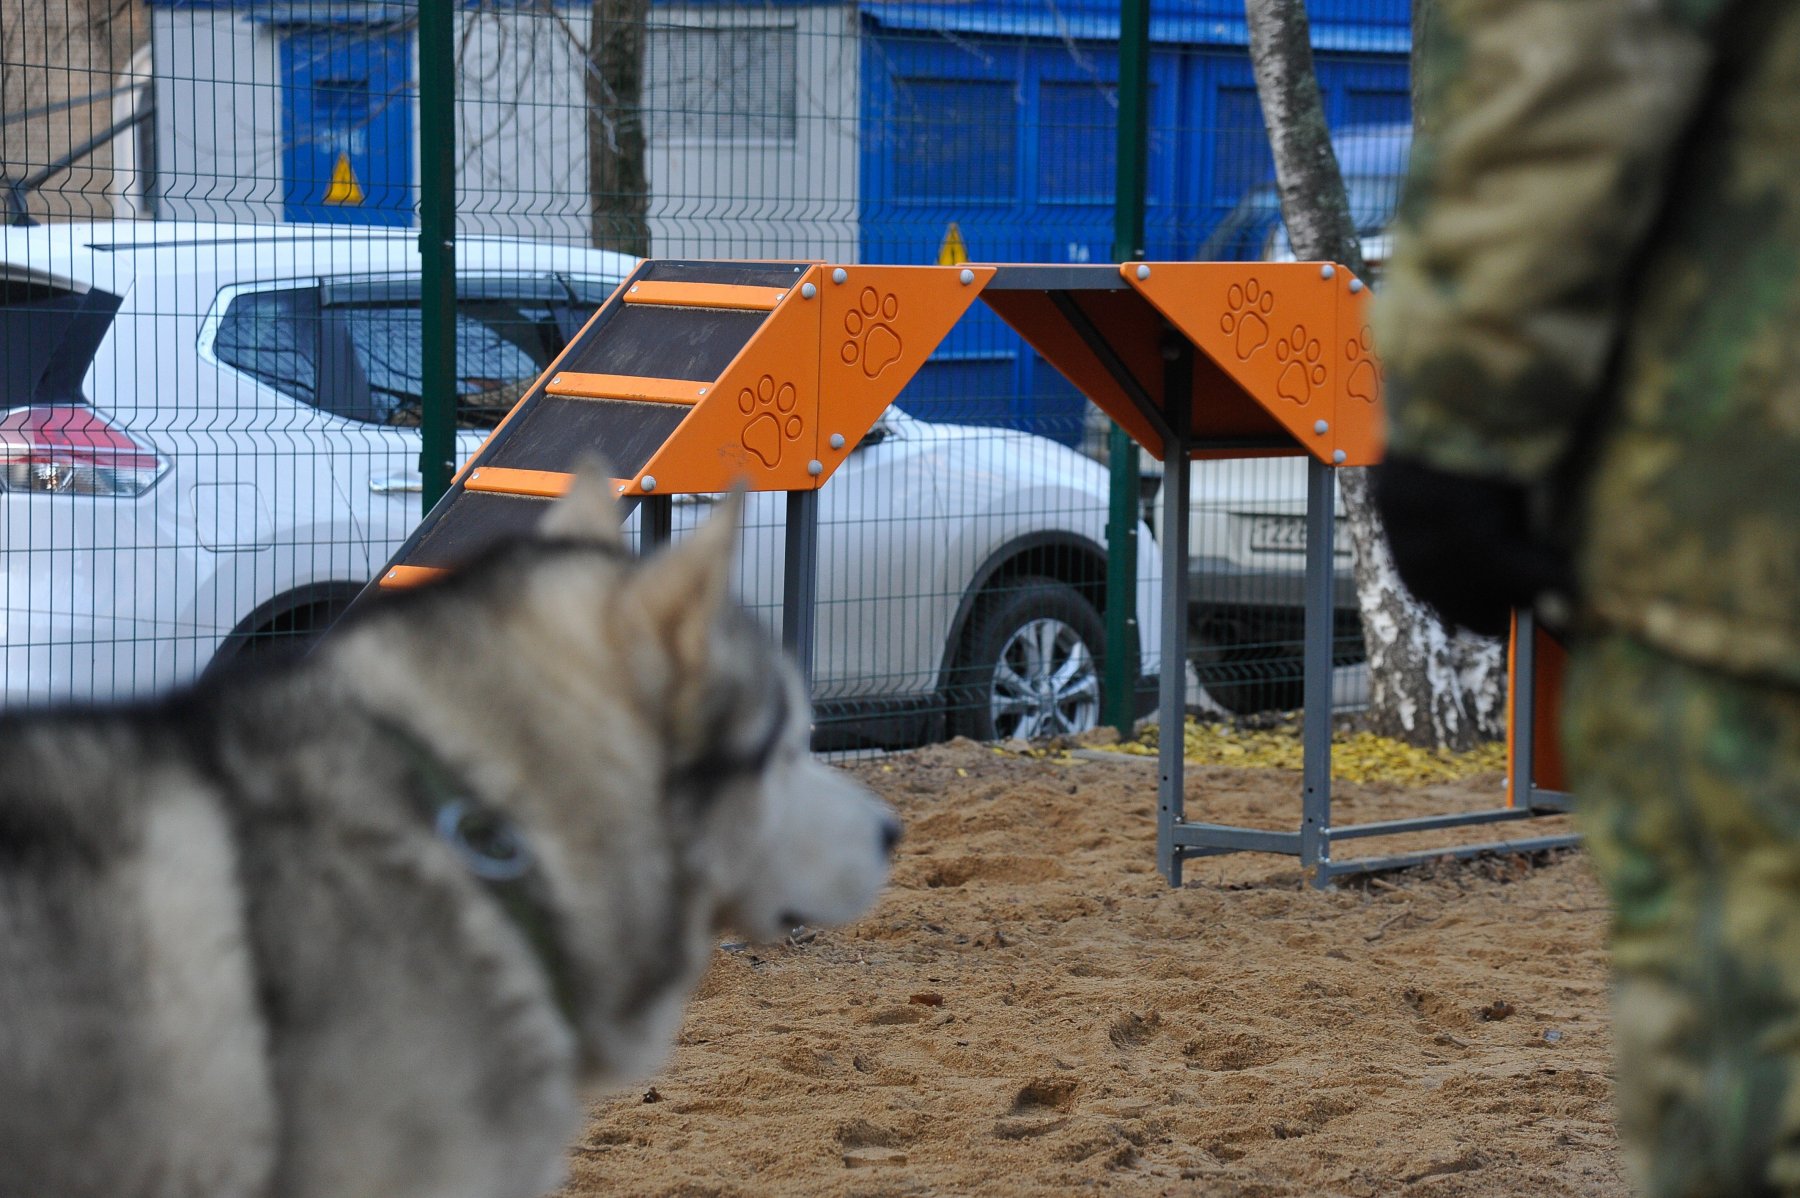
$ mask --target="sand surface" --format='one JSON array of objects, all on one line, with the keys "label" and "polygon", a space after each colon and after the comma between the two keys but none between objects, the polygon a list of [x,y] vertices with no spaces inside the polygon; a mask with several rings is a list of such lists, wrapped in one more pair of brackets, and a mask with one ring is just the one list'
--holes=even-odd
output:
[{"label": "sand surface", "polygon": [[[959,742],[850,766],[898,807],[909,826],[890,891],[865,921],[783,945],[722,947],[691,1008],[672,1060],[646,1087],[593,1107],[565,1195],[1047,1195],[1095,1191],[1152,1195],[1626,1195],[1612,1123],[1605,982],[1603,898],[1580,853],[1440,865],[1323,892],[1306,887],[1291,860],[1243,855],[1189,863],[1185,888],[1170,891],[1154,872],[1154,764],[1141,760],[1045,762]],[[1293,771],[1190,767],[1190,817],[1280,827],[1297,821],[1299,780]],[[1339,785],[1339,822],[1496,805],[1498,775],[1433,786]],[[1520,835],[1557,831],[1540,820]]]}]

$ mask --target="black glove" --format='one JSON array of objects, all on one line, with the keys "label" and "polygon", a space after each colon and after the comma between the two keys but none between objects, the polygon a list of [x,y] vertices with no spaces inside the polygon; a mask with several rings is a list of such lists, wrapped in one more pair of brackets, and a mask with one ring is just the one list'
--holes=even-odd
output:
[{"label": "black glove", "polygon": [[1410,591],[1448,621],[1483,635],[1498,636],[1506,632],[1510,608],[1529,607],[1546,591],[1566,596],[1571,590],[1571,572],[1565,556],[1532,534],[1526,488],[1504,480],[1444,472],[1414,460],[1392,457],[1375,469],[1374,492],[1398,572]]}]

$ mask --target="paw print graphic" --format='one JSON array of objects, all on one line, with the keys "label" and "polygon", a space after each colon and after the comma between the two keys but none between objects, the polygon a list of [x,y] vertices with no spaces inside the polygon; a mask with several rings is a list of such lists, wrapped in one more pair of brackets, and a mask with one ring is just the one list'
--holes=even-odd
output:
[{"label": "paw print graphic", "polygon": [[1235,351],[1240,360],[1246,360],[1269,341],[1270,329],[1267,319],[1274,305],[1274,295],[1253,277],[1244,284],[1231,284],[1227,294],[1227,309],[1220,322],[1222,332],[1234,338]]},{"label": "paw print graphic", "polygon": [[898,296],[892,293],[881,295],[872,287],[864,287],[859,298],[859,304],[846,315],[844,326],[849,337],[842,346],[841,355],[845,364],[858,365],[867,378],[874,379],[901,357],[902,345],[898,332],[888,323],[897,317],[899,305]]},{"label": "paw print graphic", "polygon": [[1328,373],[1323,361],[1323,346],[1317,338],[1310,338],[1302,325],[1295,325],[1290,334],[1278,341],[1276,347],[1277,358],[1285,364],[1277,380],[1277,394],[1283,398],[1302,406],[1308,403],[1315,389],[1324,385]]},{"label": "paw print graphic", "polygon": [[803,430],[803,420],[795,411],[798,401],[797,391],[792,383],[784,382],[778,385],[771,375],[764,374],[754,389],[747,387],[741,389],[737,400],[740,411],[750,418],[744,426],[741,437],[742,445],[757,457],[765,467],[774,468],[780,461],[785,445],[799,438]]},{"label": "paw print graphic", "polygon": [[1371,329],[1365,325],[1358,336],[1347,341],[1345,345],[1346,358],[1350,364],[1348,380],[1345,385],[1346,392],[1352,397],[1372,405],[1380,398],[1382,386],[1381,372],[1373,354]]}]

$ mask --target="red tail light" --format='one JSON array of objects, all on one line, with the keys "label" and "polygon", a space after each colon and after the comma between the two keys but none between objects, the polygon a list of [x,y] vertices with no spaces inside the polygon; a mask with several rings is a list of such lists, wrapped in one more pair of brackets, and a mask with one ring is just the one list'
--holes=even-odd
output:
[{"label": "red tail light", "polygon": [[90,408],[70,405],[42,405],[17,408],[0,415],[0,490],[11,492],[42,492],[110,497],[132,497],[143,494],[168,470],[168,463],[112,426]]}]

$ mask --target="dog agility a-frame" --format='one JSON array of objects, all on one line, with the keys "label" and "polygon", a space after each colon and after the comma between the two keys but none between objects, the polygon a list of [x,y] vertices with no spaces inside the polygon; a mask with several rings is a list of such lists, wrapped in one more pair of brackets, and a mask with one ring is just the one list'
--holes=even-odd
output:
[{"label": "dog agility a-frame", "polygon": [[643,537],[654,545],[670,538],[673,496],[724,491],[735,485],[788,493],[782,636],[810,680],[817,550],[816,495],[975,299],[994,268],[834,266],[816,262],[686,261],[648,260],[628,276],[507,415],[371,586],[392,588],[414,585],[452,567],[492,540],[528,529],[571,482],[573,467],[586,455],[601,455],[620,476],[613,481],[626,511],[640,506]]},{"label": "dog agility a-frame", "polygon": [[[1381,372],[1366,320],[1367,288],[1344,268],[1332,263],[1126,263],[1122,265],[879,266],[800,262],[697,262],[650,260],[628,277],[501,423],[371,586],[404,587],[435,576],[497,537],[524,531],[568,485],[576,461],[597,452],[614,465],[618,495],[643,509],[644,536],[654,543],[670,535],[672,495],[721,491],[736,484],[789,494],[782,635],[810,677],[817,542],[816,493],[978,297],[1166,467],[1160,535],[1164,566],[1157,857],[1164,878],[1179,886],[1185,859],[1242,851],[1295,855],[1320,885],[1339,875],[1496,851],[1524,852],[1574,843],[1566,834],[1340,861],[1331,852],[1336,842],[1518,820],[1565,809],[1565,795],[1535,783],[1539,749],[1537,634],[1527,628],[1515,658],[1513,782],[1503,807],[1365,824],[1334,825],[1331,810],[1331,690],[1336,468],[1372,465],[1381,453]],[[1182,735],[1186,701],[1189,463],[1198,459],[1304,455],[1307,467],[1302,818],[1293,831],[1240,827],[1187,818]]]}]

